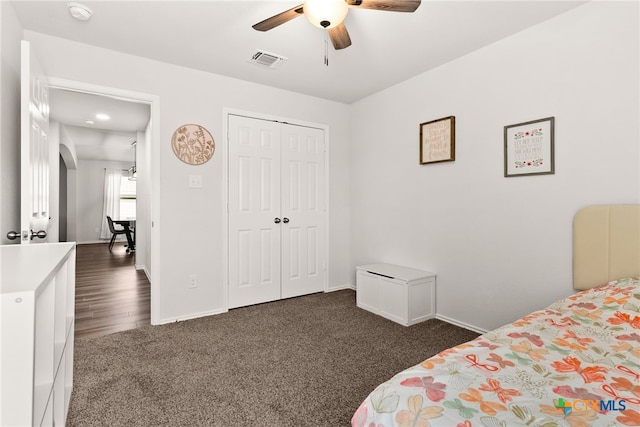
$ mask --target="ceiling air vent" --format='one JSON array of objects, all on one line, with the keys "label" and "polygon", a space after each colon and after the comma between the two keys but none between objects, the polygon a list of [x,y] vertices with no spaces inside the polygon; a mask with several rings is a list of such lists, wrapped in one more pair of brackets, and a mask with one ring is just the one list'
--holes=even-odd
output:
[{"label": "ceiling air vent", "polygon": [[274,54],[264,51],[258,50],[251,58],[249,62],[255,63],[255,64],[270,68],[276,68],[279,64],[288,58],[278,55]]}]

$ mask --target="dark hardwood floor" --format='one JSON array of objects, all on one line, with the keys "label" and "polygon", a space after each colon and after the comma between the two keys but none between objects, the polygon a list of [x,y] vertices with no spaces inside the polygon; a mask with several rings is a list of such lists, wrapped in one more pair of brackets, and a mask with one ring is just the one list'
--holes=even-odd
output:
[{"label": "dark hardwood floor", "polygon": [[77,245],[76,256],[75,338],[79,338],[103,335],[139,327],[150,323],[150,284],[144,272],[135,270],[135,255],[126,253],[124,243],[117,243],[110,254],[107,244],[85,244]]}]

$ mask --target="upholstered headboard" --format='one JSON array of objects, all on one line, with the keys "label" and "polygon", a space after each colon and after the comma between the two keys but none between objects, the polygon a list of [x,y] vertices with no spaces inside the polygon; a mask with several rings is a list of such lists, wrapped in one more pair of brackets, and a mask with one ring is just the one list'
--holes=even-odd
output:
[{"label": "upholstered headboard", "polygon": [[640,205],[597,205],[582,209],[575,214],[573,225],[573,284],[575,289],[587,289],[612,280],[640,275]]}]

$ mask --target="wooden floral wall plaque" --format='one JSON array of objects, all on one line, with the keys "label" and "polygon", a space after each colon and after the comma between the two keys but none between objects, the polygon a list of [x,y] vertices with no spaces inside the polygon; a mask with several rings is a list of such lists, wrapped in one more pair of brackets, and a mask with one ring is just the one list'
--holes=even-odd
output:
[{"label": "wooden floral wall plaque", "polygon": [[204,127],[194,124],[185,124],[176,129],[173,134],[171,142],[173,151],[178,158],[184,162],[191,165],[200,165],[205,163],[213,156],[215,149],[215,143],[213,137]]}]

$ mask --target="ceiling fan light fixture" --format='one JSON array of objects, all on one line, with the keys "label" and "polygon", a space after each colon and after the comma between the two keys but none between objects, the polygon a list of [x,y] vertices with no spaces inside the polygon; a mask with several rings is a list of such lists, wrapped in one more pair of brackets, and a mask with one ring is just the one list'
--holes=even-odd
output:
[{"label": "ceiling fan light fixture", "polygon": [[79,3],[72,2],[67,4],[70,14],[76,19],[82,21],[88,21],[92,16],[93,12],[88,7],[84,5]]},{"label": "ceiling fan light fixture", "polygon": [[303,12],[307,19],[316,27],[329,29],[338,26],[343,22],[347,15],[349,8],[345,0],[306,0],[303,5]]}]

